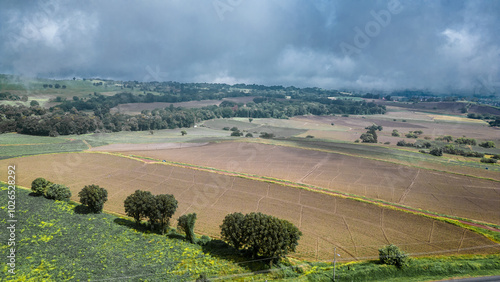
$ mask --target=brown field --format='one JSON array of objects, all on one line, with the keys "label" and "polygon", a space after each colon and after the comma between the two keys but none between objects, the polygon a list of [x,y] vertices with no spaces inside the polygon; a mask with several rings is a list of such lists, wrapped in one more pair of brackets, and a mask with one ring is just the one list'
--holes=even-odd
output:
[{"label": "brown field", "polygon": [[249,143],[222,142],[198,147],[185,148],[177,150],[129,151],[121,152],[126,155],[131,154],[221,169],[231,171],[270,177],[318,186],[329,189],[388,201],[435,212],[497,224],[500,224],[500,182],[416,168],[384,162],[325,152],[280,146]]},{"label": "brown field", "polygon": [[[229,213],[238,211],[244,213],[256,211],[274,215],[292,222],[298,226],[303,233],[299,246],[297,256],[304,258],[326,260],[331,259],[334,246],[340,251],[342,260],[347,260],[377,257],[377,249],[386,244],[393,243],[413,254],[443,254],[494,253],[500,251],[500,246],[480,235],[453,225],[420,216],[384,208],[374,205],[281,185],[164,164],[148,164],[134,160],[100,153],[68,153],[64,154],[40,155],[0,161],[3,167],[16,164],[16,183],[27,188],[36,177],[43,177],[57,183],[65,184],[71,188],[74,200],[78,200],[77,194],[84,185],[96,184],[106,188],[109,193],[105,209],[123,214],[123,200],[137,189],[149,190],[155,194],[168,193],[174,194],[180,203],[175,217],[192,212],[197,212],[196,232],[218,237],[220,225],[224,216]],[[3,170],[0,178],[5,181],[7,177]]]}]

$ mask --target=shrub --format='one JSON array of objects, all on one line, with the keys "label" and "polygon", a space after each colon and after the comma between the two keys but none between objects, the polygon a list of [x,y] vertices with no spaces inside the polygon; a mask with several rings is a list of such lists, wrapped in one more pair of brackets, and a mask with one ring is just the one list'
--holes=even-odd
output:
[{"label": "shrub", "polygon": [[236,127],[233,127],[229,130],[232,131],[238,131],[240,130]]},{"label": "shrub", "polygon": [[103,208],[104,203],[107,201],[107,197],[108,193],[106,189],[102,188],[97,185],[92,184],[84,187],[78,194],[80,198],[80,202],[85,205],[94,213],[101,213]]},{"label": "shrub", "polygon": [[392,136],[396,137],[400,137],[400,132],[399,134],[398,130],[394,129],[392,132]]},{"label": "shrub", "polygon": [[307,135],[306,138],[313,138],[315,137],[311,135]]},{"label": "shrub", "polygon": [[201,246],[204,246],[208,244],[211,240],[211,238],[205,235],[204,235],[199,239],[198,239],[196,243]]},{"label": "shrub", "polygon": [[492,141],[485,141],[487,142],[480,143],[479,146],[486,148],[495,148],[495,143]]},{"label": "shrub", "polygon": [[252,133],[248,133],[244,136],[247,137],[253,137],[253,134]]},{"label": "shrub", "polygon": [[358,139],[353,142],[358,143],[361,141]]},{"label": "shrub", "polygon": [[420,135],[424,133],[423,132],[422,130],[416,130],[418,131],[414,131],[414,134]]},{"label": "shrub", "polygon": [[45,195],[47,188],[53,184],[49,181],[43,178],[38,178],[34,180],[31,185],[31,189],[35,194],[40,195]]},{"label": "shrub", "polygon": [[391,244],[380,249],[379,250],[379,259],[381,263],[389,265],[394,265],[399,268],[402,268],[408,264],[409,260],[409,259],[408,255],[403,252],[396,246]]},{"label": "shrub", "polygon": [[349,115],[347,114],[342,114],[342,117],[349,117]]},{"label": "shrub", "polygon": [[270,139],[274,138],[274,134],[272,133],[262,132],[260,136],[259,137],[261,138]]},{"label": "shrub", "polygon": [[389,145],[391,143],[388,141],[386,142],[384,142],[384,144]]},{"label": "shrub", "polygon": [[414,139],[418,138],[418,135],[410,131],[410,132],[405,135],[407,138],[416,138]]},{"label": "shrub", "polygon": [[62,201],[69,201],[69,200],[72,195],[72,194],[69,188],[63,185],[59,184],[52,184],[47,188],[46,193],[46,198],[51,199]]},{"label": "shrub", "polygon": [[239,137],[243,135],[243,133],[238,130],[234,131],[229,135],[235,137]]},{"label": "shrub", "polygon": [[443,155],[443,151],[442,148],[434,148],[432,149],[431,149],[429,153],[432,155],[437,156],[441,156]]},{"label": "shrub", "polygon": [[475,139],[471,138],[459,137],[461,138],[458,138],[454,141],[458,144],[462,144],[475,146],[477,143],[477,141]]},{"label": "shrub", "polygon": [[423,145],[425,148],[429,148],[433,145],[429,142],[424,142]]},{"label": "shrub", "polygon": [[192,243],[195,243],[194,239],[195,239],[194,231],[194,227],[196,220],[196,213],[190,213],[192,214],[187,214],[180,217],[179,216],[178,222],[178,226],[186,235],[186,239]]},{"label": "shrub", "polygon": [[402,121],[403,122],[407,122],[404,118]]},{"label": "shrub", "polygon": [[223,127],[223,130],[229,131],[231,129],[228,127]]},{"label": "shrub", "polygon": [[480,161],[483,163],[497,163],[497,159],[489,158],[482,158]]}]

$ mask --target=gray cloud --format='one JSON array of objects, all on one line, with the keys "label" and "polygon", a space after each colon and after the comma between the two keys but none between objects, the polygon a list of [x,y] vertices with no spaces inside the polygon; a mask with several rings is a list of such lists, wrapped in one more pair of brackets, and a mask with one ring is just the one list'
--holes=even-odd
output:
[{"label": "gray cloud", "polygon": [[97,77],[130,80],[172,80],[186,82],[199,82],[254,83],[272,85],[316,86],[326,88],[350,88],[368,91],[379,89],[421,88],[442,91],[492,91],[491,85],[500,80],[500,1],[327,1],[284,0],[138,1],[116,1],[0,1],[0,72],[33,76],[56,77]]}]

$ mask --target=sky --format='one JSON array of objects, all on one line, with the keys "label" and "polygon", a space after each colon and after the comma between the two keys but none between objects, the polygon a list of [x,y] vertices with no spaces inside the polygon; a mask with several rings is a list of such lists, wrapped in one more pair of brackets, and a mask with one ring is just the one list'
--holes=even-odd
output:
[{"label": "sky", "polygon": [[398,0],[376,1],[280,0],[161,0],[135,1],[126,0],[88,1],[32,1],[0,0],[0,73],[49,78],[100,78],[121,80],[237,83],[344,89],[364,91],[415,89],[443,92],[465,91],[477,93],[500,93],[500,1],[414,1]]}]

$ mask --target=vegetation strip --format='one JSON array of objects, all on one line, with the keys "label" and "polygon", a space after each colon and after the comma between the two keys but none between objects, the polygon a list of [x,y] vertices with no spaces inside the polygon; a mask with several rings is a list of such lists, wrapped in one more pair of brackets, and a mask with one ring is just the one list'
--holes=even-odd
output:
[{"label": "vegetation strip", "polygon": [[180,167],[194,169],[209,172],[238,177],[247,179],[272,183],[290,187],[314,191],[334,196],[353,200],[376,205],[382,207],[414,214],[446,222],[460,227],[465,228],[480,234],[497,243],[500,243],[500,227],[496,225],[477,222],[469,219],[450,216],[405,206],[388,202],[350,194],[341,192],[328,190],[324,188],[311,185],[296,183],[291,181],[242,173],[231,172],[214,168],[198,166],[194,165],[175,162],[165,161],[165,162],[152,158],[131,155],[127,156],[120,154],[105,152],[86,152],[89,153],[102,153],[131,159],[148,163],[153,163],[169,165]]}]

